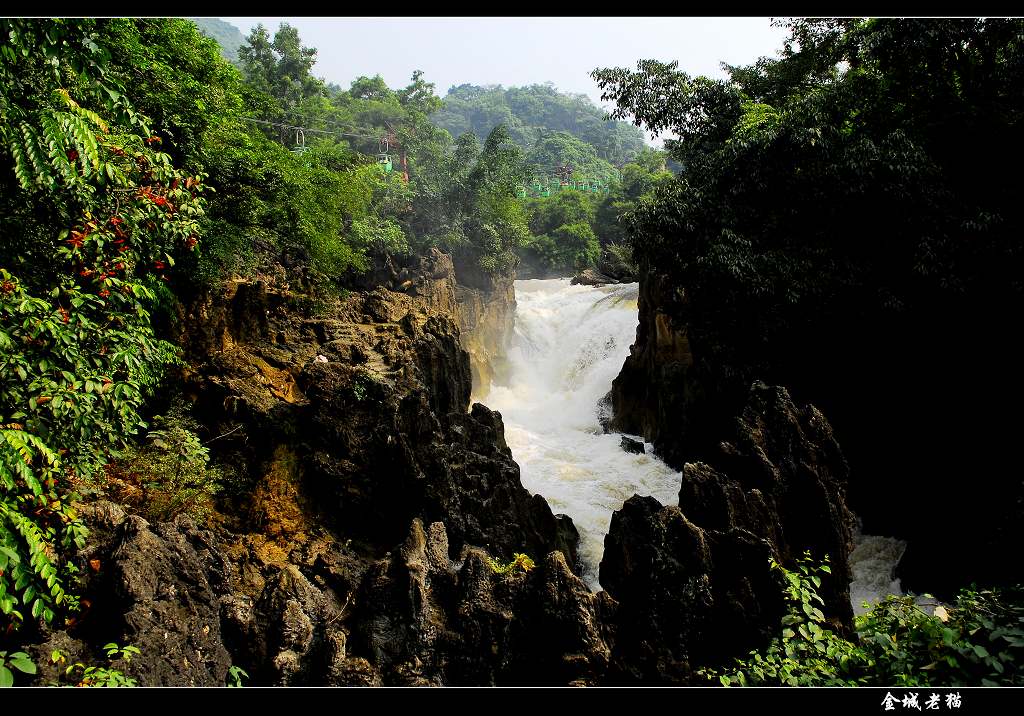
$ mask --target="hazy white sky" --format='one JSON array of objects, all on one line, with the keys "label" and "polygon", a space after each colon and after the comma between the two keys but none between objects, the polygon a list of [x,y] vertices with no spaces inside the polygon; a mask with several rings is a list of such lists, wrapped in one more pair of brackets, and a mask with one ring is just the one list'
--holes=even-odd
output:
[{"label": "hazy white sky", "polygon": [[587,94],[599,104],[600,92],[588,73],[597,67],[634,66],[639,59],[678,60],[680,68],[690,73],[722,76],[718,63],[747,64],[764,55],[775,55],[781,48],[786,31],[771,26],[769,18],[672,17],[668,18],[497,18],[226,18],[246,35],[260,21],[273,33],[283,20],[297,28],[304,45],[318,48],[318,61],[313,73],[346,88],[356,76],[380,74],[391,88],[405,86],[416,68],[424,71],[426,80],[435,83],[442,97],[452,85],[464,84],[517,86],[551,81],[562,91]]}]

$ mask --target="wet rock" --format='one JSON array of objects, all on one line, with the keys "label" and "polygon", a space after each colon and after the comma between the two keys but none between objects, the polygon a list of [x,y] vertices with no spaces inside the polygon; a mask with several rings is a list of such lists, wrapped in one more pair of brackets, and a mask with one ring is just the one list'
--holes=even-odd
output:
[{"label": "wet rock", "polygon": [[585,269],[585,270],[573,276],[571,280],[571,285],[579,285],[598,286],[610,284],[619,283],[617,279],[613,278],[602,273],[595,269]]},{"label": "wet rock", "polygon": [[731,440],[722,443],[714,465],[698,462],[684,464],[678,506],[664,507],[652,498],[632,497],[613,516],[600,569],[600,582],[619,603],[612,680],[624,683],[687,683],[698,666],[719,664],[769,642],[784,611],[778,574],[769,570],[770,559],[792,567],[807,549],[817,561],[829,555],[832,573],[820,586],[826,615],[840,632],[852,629],[852,612],[849,599],[851,532],[852,518],[844,502],[848,468],[827,421],[813,406],[798,409],[784,389],[757,383],[751,389],[748,404],[736,421]]},{"label": "wet rock", "polygon": [[781,594],[782,585],[769,569],[772,545],[744,530],[703,530],[689,520],[677,506],[663,507],[655,498],[634,496],[614,513],[600,568],[601,583],[619,604],[614,619],[617,634],[609,683],[682,684],[694,682],[693,672],[701,665],[716,664],[768,642],[776,630],[784,609]]},{"label": "wet rock", "polygon": [[612,393],[610,391],[597,401],[597,412],[598,422],[604,434],[611,432],[610,427],[613,418],[612,405]]},{"label": "wet rock", "polygon": [[639,317],[636,339],[611,389],[612,417],[611,430],[642,436],[645,441],[653,444],[655,453],[676,469],[681,469],[684,463],[709,450],[713,450],[724,431],[730,427],[729,421],[738,411],[743,403],[724,411],[726,419],[717,418],[706,408],[707,378],[702,366],[695,361],[686,324],[678,316],[686,313],[676,306],[685,303],[685,291],[677,290],[669,277],[654,272],[641,275],[638,295]]},{"label": "wet rock", "polygon": [[596,268],[599,273],[612,278],[617,282],[624,283],[637,281],[638,276],[637,267],[631,263],[623,260],[618,256],[614,254],[607,249],[603,249]]},{"label": "wet rock", "polygon": [[371,569],[361,591],[355,621],[358,626],[350,644],[383,674],[383,683],[396,685],[597,684],[607,667],[610,651],[602,615],[611,609],[609,597],[595,595],[574,575],[559,552],[548,554],[533,571],[498,574],[490,566],[488,553],[474,548],[466,548],[457,563],[449,559],[446,530],[440,523],[433,523],[427,531],[415,520],[405,543]]},{"label": "wet rock", "polygon": [[622,436],[620,442],[621,449],[629,453],[640,454],[646,454],[646,449],[644,443],[633,439],[626,436]]},{"label": "wet rock", "polygon": [[[684,470],[679,506],[703,525],[696,513],[726,511],[725,526],[739,526],[771,542],[784,564],[791,565],[807,550],[817,561],[828,555],[833,573],[823,583],[820,591],[825,603],[825,612],[847,627],[853,627],[848,584],[853,580],[848,558],[852,547],[852,516],[845,502],[849,468],[827,420],[814,406],[796,407],[785,388],[756,383],[751,388],[748,403],[736,423],[733,440],[721,444],[721,452],[716,461],[720,471]],[[711,518],[709,525],[722,524],[721,519]]]}]

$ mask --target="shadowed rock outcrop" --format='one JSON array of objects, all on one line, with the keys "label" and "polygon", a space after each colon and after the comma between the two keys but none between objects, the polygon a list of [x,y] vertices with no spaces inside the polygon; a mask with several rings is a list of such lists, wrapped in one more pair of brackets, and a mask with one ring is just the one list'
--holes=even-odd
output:
[{"label": "shadowed rock outcrop", "polygon": [[154,526],[108,502],[84,508],[94,536],[81,558],[98,565],[84,586],[83,597],[92,606],[73,628],[48,634],[46,641],[28,648],[42,668],[36,683],[57,682],[60,678],[48,655],[59,648],[70,662],[106,664],[99,645],[111,640],[140,649],[131,662],[110,663],[143,685],[224,686],[231,664],[246,670],[249,685],[481,685],[506,684],[591,685],[601,683],[608,666],[614,601],[606,593],[595,594],[570,570],[561,552],[549,552],[532,570],[495,571],[489,553],[476,547],[463,546],[458,560],[451,560],[445,525],[414,520],[403,543],[376,561],[327,536],[313,538],[276,562],[238,544],[238,536],[223,530],[198,530],[186,517]]},{"label": "shadowed rock outcrop", "polygon": [[601,680],[610,656],[605,619],[614,606],[606,594],[593,595],[582,581],[571,572],[560,552],[549,553],[532,571],[498,574],[489,566],[487,554],[475,548],[466,548],[455,563],[449,557],[445,526],[435,522],[427,530],[416,520],[404,544],[371,568],[361,590],[355,620],[358,626],[353,646],[383,673],[384,682],[399,685],[596,684]]},{"label": "shadowed rock outcrop", "polygon": [[620,604],[615,619],[617,634],[610,682],[615,683],[680,684],[695,681],[693,671],[701,665],[717,663],[769,641],[784,611],[780,584],[767,566],[773,551],[769,543],[742,529],[704,530],[688,520],[678,506],[664,507],[652,497],[633,496],[613,516],[600,569],[601,583]]},{"label": "shadowed rock outcrop", "polygon": [[41,684],[56,682],[59,678],[49,656],[53,648],[64,650],[68,664],[81,660],[87,665],[107,662],[98,646],[109,642],[136,647],[142,653],[128,662],[116,661],[111,666],[149,686],[223,686],[232,660],[222,641],[220,617],[220,594],[228,589],[232,569],[221,553],[211,532],[197,528],[188,517],[153,525],[136,515],[128,515],[118,506],[105,501],[83,507],[83,516],[92,531],[89,547],[78,557],[84,575],[82,611],[75,616],[76,628],[73,634],[60,630],[40,647],[35,647],[36,663],[44,667],[37,679]]},{"label": "shadowed rock outcrop", "polygon": [[[446,523],[454,550],[469,542],[508,557],[516,550],[542,555],[557,548],[574,564],[576,533],[569,520],[553,516],[545,501],[522,488],[518,468],[504,442],[500,416],[480,405],[467,414],[472,383],[470,364],[457,321],[453,267],[449,258],[436,252],[423,258],[401,293],[381,288],[351,294],[318,315],[304,315],[297,297],[258,286],[238,285],[219,299],[199,307],[206,325],[189,343],[197,370],[187,377],[198,409],[215,435],[226,435],[218,446],[234,463],[248,466],[254,497],[271,478],[288,473],[298,512],[308,518],[289,518],[295,529],[320,521],[333,530],[381,552],[402,539],[412,518]],[[292,461],[287,470],[279,470],[282,447]],[[276,530],[283,545],[290,536],[287,530]],[[263,519],[263,532],[272,527]]]},{"label": "shadowed rock outcrop", "polygon": [[[761,645],[775,632],[782,609],[780,590],[767,560],[790,560],[806,548],[827,544],[839,583],[847,572],[845,546],[849,527],[841,490],[846,468],[827,423],[814,408],[797,409],[784,391],[755,384],[748,405],[712,459],[685,465],[679,505],[664,507],[651,498],[633,497],[613,518],[600,575],[607,592],[592,593],[573,571],[578,536],[569,518],[553,515],[544,499],[525,490],[503,435],[501,415],[470,399],[472,377],[454,306],[451,262],[439,254],[393,291],[380,286],[347,295],[330,306],[310,307],[304,298],[260,284],[233,282],[220,297],[192,308],[201,325],[187,340],[191,364],[184,383],[222,465],[237,467],[218,516],[203,530],[186,517],[154,525],[107,502],[82,507],[94,533],[78,561],[88,577],[83,589],[88,608],[77,622],[32,647],[38,662],[54,647],[88,663],[102,663],[100,645],[110,641],[137,646],[143,653],[119,667],[145,685],[222,685],[232,664],[247,670],[252,685],[421,685],[693,683],[693,671]],[[507,563],[517,551],[537,561],[534,569],[495,570],[492,557]],[[830,612],[841,622],[844,583],[827,587]]]},{"label": "shadowed rock outcrop", "polygon": [[747,405],[736,420],[732,439],[721,443],[719,455],[711,457],[718,470],[701,463],[685,464],[678,505],[692,519],[704,528],[721,529],[742,528],[773,544],[780,562],[790,565],[807,550],[816,560],[829,556],[833,576],[822,584],[821,592],[828,613],[844,626],[853,624],[849,592],[853,518],[845,502],[849,469],[827,419],[814,406],[796,407],[785,388],[756,383],[751,388]]},{"label": "shadowed rock outcrop", "polygon": [[784,389],[755,383],[730,440],[721,444],[716,468],[702,462],[684,465],[678,506],[663,506],[653,498],[634,496],[613,516],[600,569],[601,583],[619,603],[612,679],[628,683],[688,683],[696,665],[717,664],[770,641],[785,610],[777,574],[769,571],[769,560],[791,565],[807,549],[819,560],[828,553],[833,574],[821,587],[827,615],[841,632],[853,626],[849,597],[851,533],[851,517],[844,500],[848,469],[826,419],[812,406],[798,410]]}]

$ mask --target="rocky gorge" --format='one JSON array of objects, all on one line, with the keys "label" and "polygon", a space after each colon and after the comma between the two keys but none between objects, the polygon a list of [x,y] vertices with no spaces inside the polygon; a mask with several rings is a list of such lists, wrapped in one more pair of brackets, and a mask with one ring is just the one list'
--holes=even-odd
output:
[{"label": "rocky gorge", "polygon": [[[237,466],[240,487],[203,525],[186,515],[154,523],[107,499],[80,506],[92,537],[78,557],[84,576],[82,615],[69,627],[43,633],[29,651],[41,665],[53,649],[83,660],[108,641],[135,645],[142,653],[121,668],[144,685],[224,685],[229,666],[243,667],[254,685],[696,684],[694,671],[767,642],[783,612],[778,576],[767,568],[770,558],[789,563],[805,549],[827,549],[835,578],[823,588],[828,616],[840,631],[851,626],[848,585],[851,518],[845,502],[846,463],[824,415],[811,406],[797,407],[784,389],[757,383],[709,460],[684,463],[677,506],[634,495],[613,516],[600,567],[601,591],[594,592],[580,577],[575,526],[567,516],[553,514],[545,499],[524,489],[498,413],[470,399],[476,387],[491,383],[514,315],[512,281],[462,282],[452,258],[435,251],[325,310],[311,313],[298,295],[260,283],[233,281],[189,306],[182,322],[188,366],[181,376],[183,390],[223,464]],[[536,559],[536,569],[502,573],[493,566],[522,551]],[[662,335],[660,349],[681,357],[684,344]],[[42,667],[37,683],[55,681],[55,666]],[[616,421],[630,413],[619,401]],[[645,340],[643,309],[638,344]]]}]

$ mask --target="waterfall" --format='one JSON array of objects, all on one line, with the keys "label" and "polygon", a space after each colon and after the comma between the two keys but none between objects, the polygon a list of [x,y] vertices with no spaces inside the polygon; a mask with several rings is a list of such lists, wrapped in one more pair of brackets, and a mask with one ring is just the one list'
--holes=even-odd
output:
[{"label": "waterfall", "polygon": [[[853,579],[850,585],[850,595],[854,613],[860,615],[881,601],[888,595],[904,595],[899,579],[894,576],[895,569],[906,548],[906,542],[892,537],[862,534],[859,518],[854,533],[854,548],[850,555],[850,562]],[[866,602],[869,608],[863,607]],[[917,600],[923,604],[928,602]]]},{"label": "waterfall", "polygon": [[580,533],[580,553],[586,581],[591,588],[598,588],[598,569],[611,516],[632,494],[651,495],[664,504],[677,504],[681,475],[652,455],[628,454],[620,448],[621,434],[604,434],[599,422],[598,402],[610,389],[629,352],[638,324],[637,283],[601,287],[573,286],[565,279],[515,281],[517,307],[514,336],[508,348],[507,385],[492,385],[486,403],[504,416],[506,441],[521,469],[523,484],[529,491],[543,495],[555,513],[569,514]]},{"label": "waterfall", "polygon": [[[610,390],[636,336],[638,284],[633,283],[600,287],[572,286],[567,279],[515,281],[516,311],[514,336],[507,350],[509,371],[505,385],[492,384],[487,405],[503,414],[506,440],[520,468],[524,487],[545,497],[554,512],[569,514],[580,533],[580,551],[586,581],[592,589],[598,589],[598,569],[612,513],[634,494],[653,496],[663,504],[677,504],[681,475],[650,454],[652,446],[646,443],[647,455],[629,454],[620,448],[621,434],[604,434],[599,421],[598,401]],[[862,534],[858,528],[851,558],[852,571],[851,600],[856,614],[864,613],[862,602],[876,603],[886,595],[903,593],[893,572],[906,544],[894,538]]]}]

